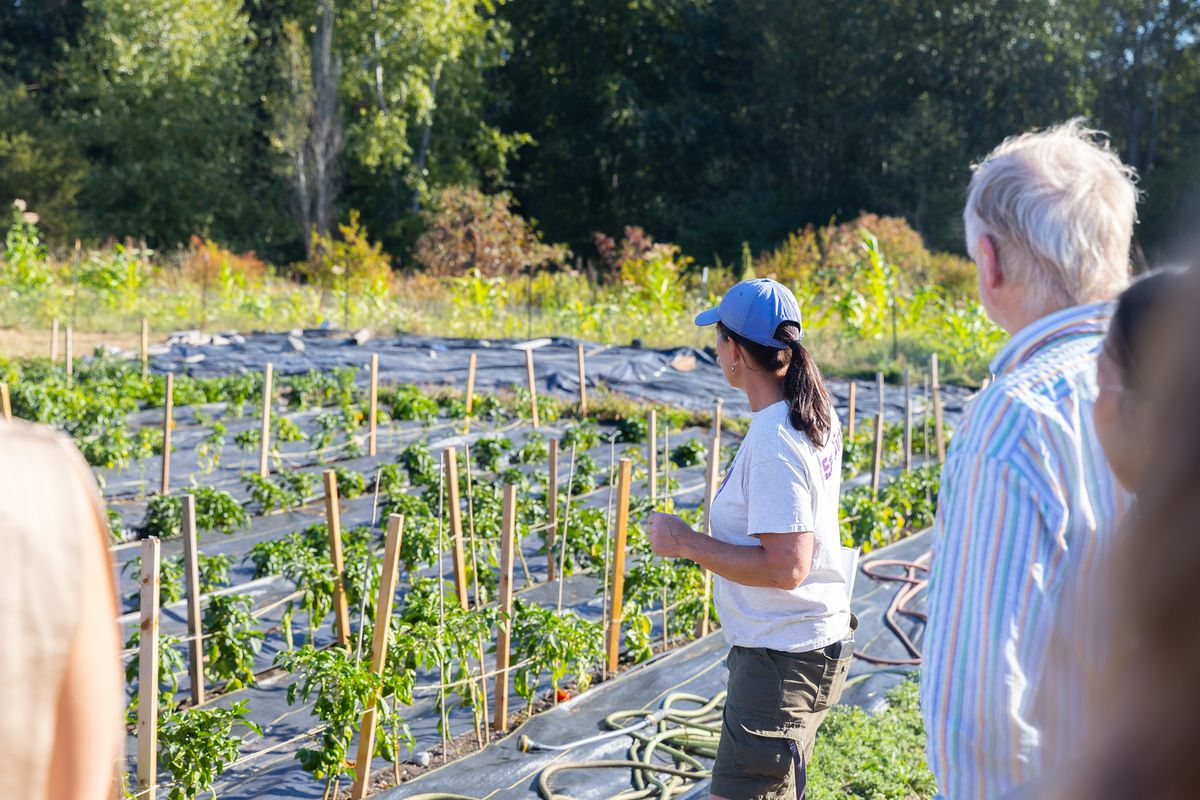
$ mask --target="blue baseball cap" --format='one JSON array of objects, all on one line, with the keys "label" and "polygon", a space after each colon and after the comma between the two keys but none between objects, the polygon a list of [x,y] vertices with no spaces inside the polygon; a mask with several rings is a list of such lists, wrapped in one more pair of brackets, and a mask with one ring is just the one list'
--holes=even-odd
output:
[{"label": "blue baseball cap", "polygon": [[799,306],[792,292],[780,283],[766,278],[741,281],[730,289],[724,296],[717,307],[703,311],[695,317],[695,325],[706,326],[721,322],[724,326],[747,339],[762,345],[786,350],[789,345],[773,337],[780,323],[793,322],[803,331]]}]

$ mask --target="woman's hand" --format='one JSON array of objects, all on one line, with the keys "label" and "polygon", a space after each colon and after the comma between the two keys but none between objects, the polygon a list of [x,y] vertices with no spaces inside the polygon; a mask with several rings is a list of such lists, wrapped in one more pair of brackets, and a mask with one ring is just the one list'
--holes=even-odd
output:
[{"label": "woman's hand", "polygon": [[647,518],[646,525],[647,535],[652,551],[660,557],[675,558],[686,557],[686,543],[698,534],[677,515],[659,512],[651,512]]}]

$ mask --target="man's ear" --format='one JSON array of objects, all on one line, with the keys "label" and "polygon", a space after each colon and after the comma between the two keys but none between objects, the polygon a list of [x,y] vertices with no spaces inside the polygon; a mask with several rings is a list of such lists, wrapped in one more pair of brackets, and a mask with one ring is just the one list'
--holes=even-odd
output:
[{"label": "man's ear", "polygon": [[975,259],[979,272],[979,278],[984,287],[989,290],[997,290],[1005,284],[1005,278],[992,237],[982,233],[976,241],[975,250]]}]

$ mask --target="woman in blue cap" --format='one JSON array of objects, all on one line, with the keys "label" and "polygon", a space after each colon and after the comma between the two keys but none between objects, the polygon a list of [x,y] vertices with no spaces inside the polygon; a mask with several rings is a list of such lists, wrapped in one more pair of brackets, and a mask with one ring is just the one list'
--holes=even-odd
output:
[{"label": "woman in blue cap", "polygon": [[806,772],[818,726],[840,696],[853,652],[853,620],[842,563],[838,517],[842,450],[841,428],[822,378],[810,354],[803,348],[800,309],[790,290],[773,280],[759,279],[740,282],[727,293],[718,306],[696,316],[698,326],[716,324],[718,360],[730,385],[746,393],[752,414],[750,427],[712,503],[711,536],[695,531],[676,515],[652,512],[647,523],[649,541],[656,555],[691,559],[714,573],[714,599],[724,635],[730,643],[728,691],[720,742],[712,776],[712,797],[734,799],[803,797]]}]

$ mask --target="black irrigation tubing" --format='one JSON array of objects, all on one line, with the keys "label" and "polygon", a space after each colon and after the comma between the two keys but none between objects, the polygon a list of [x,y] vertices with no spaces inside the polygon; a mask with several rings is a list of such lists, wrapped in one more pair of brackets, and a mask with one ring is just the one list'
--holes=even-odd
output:
[{"label": "black irrigation tubing", "polygon": [[[868,663],[884,666],[916,666],[921,664],[922,658],[921,651],[899,624],[896,615],[902,614],[921,621],[927,620],[927,613],[910,608],[909,604],[927,585],[929,579],[916,577],[918,571],[928,572],[931,554],[927,553],[919,559],[912,561],[882,559],[865,563],[860,568],[865,575],[879,581],[893,581],[905,584],[894,596],[884,615],[885,623],[910,653],[911,658],[893,658],[871,655],[864,652],[856,652],[854,656]],[[905,570],[899,575],[880,571],[881,567],[899,567]]]}]

